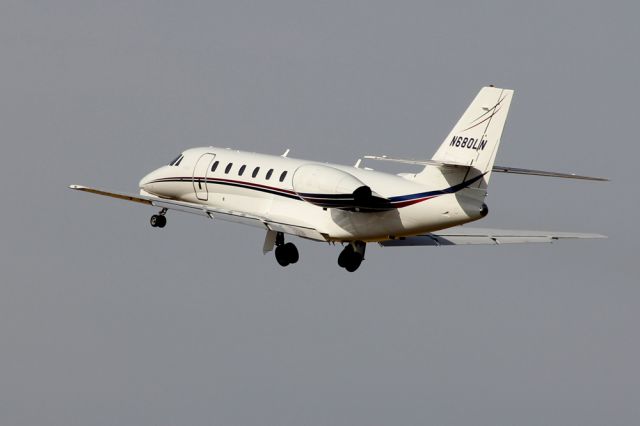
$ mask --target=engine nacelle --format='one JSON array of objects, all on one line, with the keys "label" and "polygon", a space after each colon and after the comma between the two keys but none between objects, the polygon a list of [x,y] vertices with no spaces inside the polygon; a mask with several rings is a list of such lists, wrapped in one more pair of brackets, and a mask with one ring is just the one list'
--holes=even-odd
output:
[{"label": "engine nacelle", "polygon": [[390,203],[385,199],[373,194],[370,188],[354,176],[341,170],[328,166],[317,164],[308,164],[300,167],[295,171],[292,180],[293,189],[303,200],[321,207],[360,211],[377,211],[390,209]]}]

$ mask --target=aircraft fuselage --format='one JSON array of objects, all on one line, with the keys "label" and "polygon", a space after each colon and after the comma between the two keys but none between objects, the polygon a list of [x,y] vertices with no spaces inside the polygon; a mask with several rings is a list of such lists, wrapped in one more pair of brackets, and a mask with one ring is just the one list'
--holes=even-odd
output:
[{"label": "aircraft fuselage", "polygon": [[[477,220],[484,215],[481,202],[470,208],[459,201],[455,190],[440,173],[434,175],[436,181],[430,184],[416,181],[413,175],[394,175],[368,169],[232,150],[223,148],[205,147],[186,150],[177,165],[163,166],[146,175],[139,183],[141,193],[180,201],[197,203],[258,216],[268,217],[273,221],[301,227],[315,228],[325,241],[349,241],[358,240],[369,242],[433,231]],[[352,195],[344,191],[324,192],[302,192],[294,182],[305,166],[307,171],[310,165],[318,165],[315,177],[317,181],[337,179],[343,176],[333,170],[348,174],[368,187],[379,197],[389,200],[390,208],[383,211],[366,211],[362,209],[332,208],[332,203],[339,203],[340,198]]]}]

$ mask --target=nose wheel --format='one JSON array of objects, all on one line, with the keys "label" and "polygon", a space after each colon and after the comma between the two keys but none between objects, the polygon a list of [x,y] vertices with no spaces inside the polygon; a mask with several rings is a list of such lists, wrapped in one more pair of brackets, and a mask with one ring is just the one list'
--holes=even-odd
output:
[{"label": "nose wheel", "polygon": [[298,262],[299,258],[299,254],[296,246],[292,242],[285,243],[283,234],[279,232],[276,237],[275,247],[275,254],[276,260],[278,264],[284,267],[288,266],[290,264],[294,264]]},{"label": "nose wheel", "polygon": [[338,265],[343,268],[350,272],[354,272],[359,268],[361,264],[364,259],[364,255],[366,247],[366,243],[360,241],[352,242],[343,249],[338,258]]},{"label": "nose wheel", "polygon": [[154,227],[163,228],[166,226],[167,220],[165,214],[166,216],[167,209],[162,209],[159,213],[159,214],[151,216],[150,221],[151,226]]}]

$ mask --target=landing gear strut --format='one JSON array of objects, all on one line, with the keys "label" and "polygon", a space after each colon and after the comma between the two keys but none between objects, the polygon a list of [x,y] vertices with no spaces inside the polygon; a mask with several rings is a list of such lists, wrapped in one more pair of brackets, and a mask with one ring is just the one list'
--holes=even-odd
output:
[{"label": "landing gear strut", "polygon": [[338,265],[343,268],[350,272],[356,271],[359,267],[364,259],[364,255],[366,247],[366,243],[359,241],[355,241],[348,244],[343,250],[340,254],[338,258]]},{"label": "landing gear strut", "polygon": [[167,210],[168,209],[164,208],[156,215],[151,216],[150,221],[151,226],[154,227],[163,228],[165,227],[167,222],[166,217]]},{"label": "landing gear strut", "polygon": [[276,259],[279,264],[284,267],[290,264],[294,264],[298,262],[299,258],[299,254],[297,249],[295,245],[291,242],[287,243],[284,242],[284,233],[278,232],[276,236],[276,240],[275,245],[276,245],[275,254]]}]

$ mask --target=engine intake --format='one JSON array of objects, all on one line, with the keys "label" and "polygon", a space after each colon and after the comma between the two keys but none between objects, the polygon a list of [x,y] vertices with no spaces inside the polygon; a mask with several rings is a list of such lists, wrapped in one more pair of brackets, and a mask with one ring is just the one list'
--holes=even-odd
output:
[{"label": "engine intake", "polygon": [[294,191],[306,202],[326,208],[335,208],[344,210],[368,212],[390,210],[392,206],[388,200],[373,193],[371,188],[351,174],[329,166],[314,164],[300,166],[294,173],[292,182]]}]

